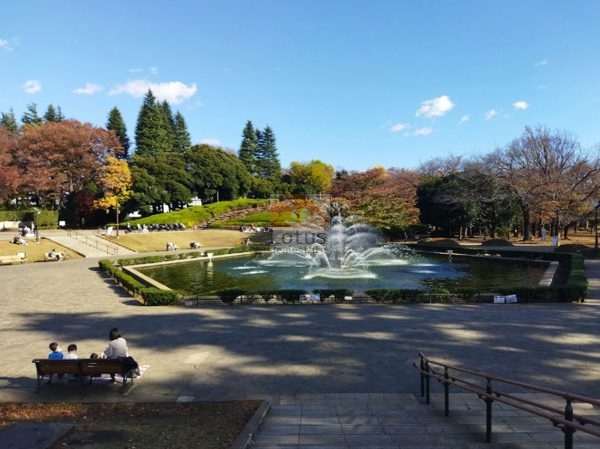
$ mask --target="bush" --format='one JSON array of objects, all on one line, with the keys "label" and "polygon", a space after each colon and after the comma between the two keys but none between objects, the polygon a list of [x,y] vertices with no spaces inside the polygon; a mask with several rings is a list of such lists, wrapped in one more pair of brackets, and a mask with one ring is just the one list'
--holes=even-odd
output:
[{"label": "bush", "polygon": [[163,290],[156,288],[143,288],[140,292],[143,299],[145,305],[151,306],[170,305],[175,304],[179,297],[179,295],[177,292],[170,290]]}]

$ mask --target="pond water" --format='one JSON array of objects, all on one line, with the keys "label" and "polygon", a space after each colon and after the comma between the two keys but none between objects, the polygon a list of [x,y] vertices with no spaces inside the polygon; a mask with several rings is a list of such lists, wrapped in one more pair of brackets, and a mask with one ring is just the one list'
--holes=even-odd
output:
[{"label": "pond water", "polygon": [[427,256],[417,255],[401,258],[392,263],[376,264],[336,273],[329,270],[325,273],[311,265],[273,263],[268,254],[256,256],[216,259],[211,262],[199,261],[140,268],[141,272],[169,287],[189,294],[208,295],[230,288],[242,289],[250,293],[254,291],[293,289],[301,289],[309,292],[319,289],[336,289],[347,288],[359,293],[376,288],[401,289],[415,289],[463,286],[476,287],[488,292],[500,287],[538,285],[548,264],[535,262],[507,260],[494,257],[467,257]]}]

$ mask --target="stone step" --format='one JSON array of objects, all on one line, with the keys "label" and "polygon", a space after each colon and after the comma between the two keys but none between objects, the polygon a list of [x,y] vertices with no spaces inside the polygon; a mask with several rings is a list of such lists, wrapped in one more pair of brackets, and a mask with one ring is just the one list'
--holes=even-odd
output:
[{"label": "stone step", "polygon": [[74,235],[60,234],[46,234],[44,237],[72,250],[86,257],[102,257],[135,254],[135,252],[95,235],[89,234]]},{"label": "stone step", "polygon": [[[303,395],[284,397],[274,400],[252,441],[251,449],[306,449],[310,448],[331,449],[385,448],[390,449],[424,449],[428,448],[463,449],[487,448],[492,449],[534,449],[564,447],[564,434],[547,420],[498,403],[493,404],[492,443],[485,443],[486,432],[485,405],[475,394],[451,394],[451,404],[449,417],[444,416],[443,395],[432,395],[432,402],[428,406],[411,394],[393,394]],[[574,449],[588,449],[600,447],[600,439],[578,432],[574,436]],[[598,416],[600,411],[589,409],[586,414]]]}]

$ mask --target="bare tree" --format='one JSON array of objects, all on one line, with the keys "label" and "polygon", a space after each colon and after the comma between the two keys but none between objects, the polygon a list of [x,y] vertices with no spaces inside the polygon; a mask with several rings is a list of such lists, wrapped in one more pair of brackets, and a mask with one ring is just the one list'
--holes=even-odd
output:
[{"label": "bare tree", "polygon": [[505,148],[498,149],[484,158],[486,164],[498,178],[512,189],[517,199],[523,218],[523,232],[524,240],[531,239],[531,223],[534,216],[551,224],[554,235],[558,235],[561,225],[565,235],[571,223],[588,215],[590,202],[600,192],[600,163],[597,150],[590,155],[586,154],[575,139],[566,133],[558,131],[552,132],[544,127],[531,128],[527,126],[523,135],[512,142]]}]

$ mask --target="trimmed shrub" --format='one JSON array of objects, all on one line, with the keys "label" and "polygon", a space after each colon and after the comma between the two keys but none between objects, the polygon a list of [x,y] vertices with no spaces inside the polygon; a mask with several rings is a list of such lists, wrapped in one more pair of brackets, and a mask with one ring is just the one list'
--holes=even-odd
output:
[{"label": "trimmed shrub", "polygon": [[145,305],[151,306],[170,305],[175,304],[179,297],[179,295],[177,292],[170,290],[163,290],[156,288],[143,288],[140,292],[143,299]]}]

